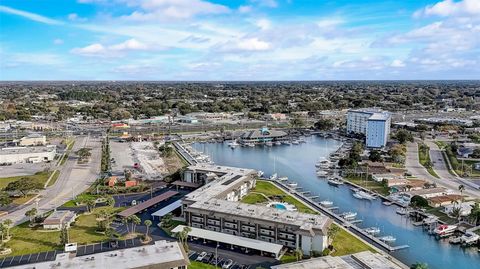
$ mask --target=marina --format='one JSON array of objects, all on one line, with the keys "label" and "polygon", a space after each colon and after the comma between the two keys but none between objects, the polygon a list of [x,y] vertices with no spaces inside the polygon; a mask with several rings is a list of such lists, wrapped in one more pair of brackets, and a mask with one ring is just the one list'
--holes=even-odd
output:
[{"label": "marina", "polygon": [[[395,257],[406,264],[410,264],[420,261],[428,263],[430,268],[475,268],[480,257],[477,248],[463,248],[458,245],[450,244],[447,239],[438,239],[434,236],[429,235],[423,228],[413,225],[413,221],[406,217],[410,211],[400,208],[396,202],[389,202],[389,206],[384,204],[385,199],[358,199],[353,196],[350,184],[335,186],[328,184],[327,180],[317,178],[317,169],[315,165],[321,157],[327,158],[331,154],[341,151],[342,142],[336,140],[314,136],[304,138],[306,142],[293,146],[284,145],[271,147],[240,147],[233,151],[224,143],[196,144],[192,146],[199,151],[211,153],[212,159],[217,164],[251,168],[264,171],[267,178],[276,173],[282,177],[288,177],[289,180],[280,181],[271,179],[276,184],[319,211],[341,223],[351,231],[365,238],[378,247],[390,252]],[[349,212],[357,212],[355,219],[360,221],[353,223],[340,217],[340,213]],[[365,232],[368,227],[378,227],[381,232],[375,235]],[[295,178],[296,188],[291,188],[285,184]],[[386,236],[395,236],[395,241],[389,240],[383,241],[378,238],[391,239]],[[308,190],[312,194],[302,194],[303,190]],[[315,198],[307,198],[311,195]],[[401,214],[397,214],[397,209]]]}]

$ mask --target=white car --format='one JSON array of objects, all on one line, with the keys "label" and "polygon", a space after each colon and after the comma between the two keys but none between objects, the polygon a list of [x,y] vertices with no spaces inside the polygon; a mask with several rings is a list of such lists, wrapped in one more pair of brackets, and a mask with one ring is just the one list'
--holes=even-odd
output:
[{"label": "white car", "polygon": [[196,261],[197,261],[201,262],[203,259],[207,254],[207,252],[202,252],[197,256]]},{"label": "white car", "polygon": [[233,265],[233,261],[230,259],[227,260],[227,262],[226,260],[222,266],[223,269],[228,269]]}]

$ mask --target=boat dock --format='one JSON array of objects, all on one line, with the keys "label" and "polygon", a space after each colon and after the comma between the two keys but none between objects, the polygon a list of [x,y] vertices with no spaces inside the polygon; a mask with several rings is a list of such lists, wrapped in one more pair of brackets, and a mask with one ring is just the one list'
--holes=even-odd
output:
[{"label": "boat dock", "polygon": [[378,238],[367,233],[361,228],[353,224],[357,223],[359,222],[345,220],[342,216],[334,212],[332,212],[333,208],[327,208],[323,206],[309,198],[303,195],[299,192],[289,187],[281,182],[269,180],[271,182],[296,198],[300,200],[308,205],[312,208],[329,217],[333,219],[337,224],[341,225],[350,231],[364,240],[375,245],[376,246],[387,251],[392,252],[410,247],[408,245],[392,246],[382,241]]}]

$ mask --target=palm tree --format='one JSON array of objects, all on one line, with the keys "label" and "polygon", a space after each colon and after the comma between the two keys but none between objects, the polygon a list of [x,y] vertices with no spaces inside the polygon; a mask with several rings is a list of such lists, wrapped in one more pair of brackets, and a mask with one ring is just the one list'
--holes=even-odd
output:
[{"label": "palm tree", "polygon": [[0,240],[0,245],[3,245],[4,239],[4,234],[6,230],[6,226],[2,223],[0,223],[0,231],[1,239],[0,237],[1,242]]},{"label": "palm tree", "polygon": [[453,207],[451,214],[457,221],[460,221],[462,209],[461,207]]},{"label": "palm tree", "polygon": [[297,261],[301,260],[302,258],[303,260],[303,253],[301,249],[297,248],[296,250],[295,248],[294,254],[296,258]]},{"label": "palm tree", "polygon": [[13,221],[9,219],[7,219],[2,223],[5,225],[7,233],[7,240],[10,236],[9,232],[13,223]]},{"label": "palm tree", "polygon": [[92,211],[96,204],[96,201],[93,199],[87,199],[85,202],[86,208],[87,206],[87,211],[90,212]]},{"label": "palm tree", "polygon": [[340,230],[339,226],[335,225],[331,225],[328,229],[327,233],[328,239],[329,239],[332,244],[334,240]]},{"label": "palm tree", "polygon": [[132,233],[135,233],[136,227],[137,225],[141,223],[141,219],[137,216],[136,215],[132,215],[131,217],[130,215],[130,220],[132,223]]},{"label": "palm tree", "polygon": [[191,231],[191,228],[187,226],[185,226],[180,232],[176,233],[176,236],[177,238],[183,246],[186,252],[187,251],[188,253],[188,242],[187,244],[188,235]]},{"label": "palm tree", "polygon": [[146,220],[145,219],[144,224],[146,227],[146,231],[145,236],[148,237],[149,235],[149,228],[152,224],[152,221],[150,220]]},{"label": "palm tree", "polygon": [[475,225],[478,225],[480,222],[480,202],[479,204],[478,202],[473,205],[470,213],[469,216],[470,221]]},{"label": "palm tree", "polygon": [[25,216],[29,217],[30,222],[33,223],[34,218],[37,214],[37,209],[35,208],[33,208],[31,209],[26,212],[25,211]]},{"label": "palm tree", "polygon": [[463,191],[465,190],[465,186],[462,184],[458,186],[458,190],[459,190],[462,197],[461,198],[462,204],[463,202]]}]

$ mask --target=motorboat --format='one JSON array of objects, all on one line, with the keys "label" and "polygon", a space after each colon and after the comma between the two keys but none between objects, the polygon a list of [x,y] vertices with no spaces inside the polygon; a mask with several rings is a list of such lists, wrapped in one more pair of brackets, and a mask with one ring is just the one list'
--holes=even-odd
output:
[{"label": "motorboat", "polygon": [[325,207],[332,206],[333,204],[333,202],[328,200],[323,200],[325,201],[321,201],[320,204],[321,205]]},{"label": "motorboat", "polygon": [[286,184],[288,185],[286,186],[292,187],[290,188],[294,188],[298,186],[298,183],[294,182],[290,182]]},{"label": "motorboat", "polygon": [[400,215],[404,215],[408,213],[408,209],[404,208],[398,208],[396,211],[396,213]]},{"label": "motorboat", "polygon": [[264,172],[262,171],[258,171],[257,173],[258,177],[262,177],[264,174]]},{"label": "motorboat", "polygon": [[235,141],[228,143],[228,146],[233,149],[234,149],[240,145],[241,144],[239,144]]},{"label": "motorboat", "polygon": [[277,173],[275,173],[271,175],[269,179],[272,180],[276,180],[278,176]]},{"label": "motorboat", "polygon": [[461,237],[461,242],[464,244],[469,245],[477,242],[480,238],[480,236],[473,232],[469,231],[468,231],[463,235]]},{"label": "motorboat", "polygon": [[280,177],[279,176],[278,181],[287,181],[288,179],[289,178],[285,176],[284,177]]},{"label": "motorboat", "polygon": [[449,243],[452,244],[458,244],[462,242],[462,237],[456,236],[452,237],[449,238]]},{"label": "motorboat", "polygon": [[452,234],[457,228],[457,226],[455,225],[441,225],[436,228],[435,228],[433,232],[435,235],[442,236],[446,236]]},{"label": "motorboat", "polygon": [[265,146],[272,147],[273,145],[273,143],[269,141],[267,142],[265,142]]},{"label": "motorboat", "polygon": [[251,143],[246,143],[245,145],[249,147],[255,147],[255,144]]},{"label": "motorboat", "polygon": [[283,144],[279,141],[276,141],[274,144],[277,146],[279,146]]},{"label": "motorboat", "polygon": [[324,176],[328,174],[328,172],[321,170],[320,170],[316,172],[316,175],[319,176]]},{"label": "motorboat", "polygon": [[393,236],[389,235],[388,236],[384,236],[379,238],[381,241],[388,242],[395,242],[396,240],[397,239]]},{"label": "motorboat", "polygon": [[362,190],[358,190],[352,195],[355,197],[361,199],[371,200],[375,200],[376,198],[376,197],[370,194],[369,193]]},{"label": "motorboat", "polygon": [[328,180],[328,184],[336,186],[342,185],[344,184],[343,180],[341,180],[336,178],[332,178]]},{"label": "motorboat", "polygon": [[340,215],[342,216],[342,217],[347,220],[351,220],[355,218],[357,215],[357,213],[355,212],[347,212]]},{"label": "motorboat", "polygon": [[366,228],[365,231],[367,233],[373,235],[378,234],[380,233],[380,229],[377,227],[368,227],[370,228]]},{"label": "motorboat", "polygon": [[364,197],[356,192],[352,194],[354,195],[353,196],[358,199],[364,199]]},{"label": "motorboat", "polygon": [[300,144],[297,140],[293,140],[292,143],[294,145],[299,145]]},{"label": "motorboat", "polygon": [[428,225],[438,222],[438,217],[436,216],[430,216],[422,220],[423,225]]},{"label": "motorboat", "polygon": [[389,206],[393,204],[393,202],[388,201],[384,201],[382,204],[386,206]]},{"label": "motorboat", "polygon": [[291,142],[287,141],[283,141],[283,144],[286,145],[290,146],[291,144]]}]

